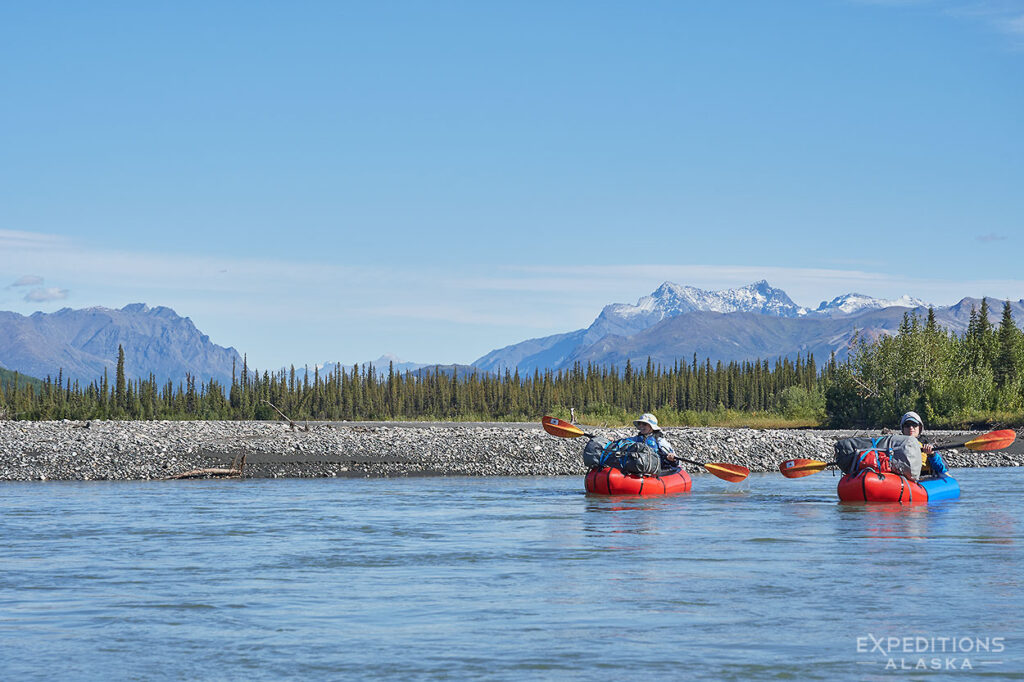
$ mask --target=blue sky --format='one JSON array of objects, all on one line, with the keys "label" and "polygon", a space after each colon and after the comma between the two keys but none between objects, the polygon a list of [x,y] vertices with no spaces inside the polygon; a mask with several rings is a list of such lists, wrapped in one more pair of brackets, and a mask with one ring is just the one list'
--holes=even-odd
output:
[{"label": "blue sky", "polygon": [[907,293],[944,306],[966,295],[1024,299],[1020,254],[1024,218],[1024,0],[546,2],[299,2],[45,2],[0,4],[0,309],[22,313],[142,302],[173,307],[221,345],[237,347],[258,367],[373,359],[385,352],[419,362],[469,362],[496,347],[588,325],[607,302],[634,302],[666,280],[717,290],[765,279],[807,307],[850,291],[891,298]]}]

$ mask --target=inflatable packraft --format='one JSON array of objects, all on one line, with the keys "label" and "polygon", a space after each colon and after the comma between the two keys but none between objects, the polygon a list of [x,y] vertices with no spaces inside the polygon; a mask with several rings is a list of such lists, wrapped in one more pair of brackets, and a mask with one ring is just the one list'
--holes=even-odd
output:
[{"label": "inflatable packraft", "polygon": [[585,488],[588,493],[608,495],[629,495],[652,496],[686,492],[691,489],[692,479],[686,471],[681,469],[677,472],[658,476],[627,475],[617,468],[611,467],[604,467],[599,469],[593,469],[587,473],[585,480]]},{"label": "inflatable packraft", "polygon": [[885,502],[909,505],[918,505],[945,499],[957,499],[960,495],[960,488],[957,480],[947,475],[926,478],[916,482],[893,472],[878,472],[868,469],[852,474],[846,474],[838,481],[837,492],[840,500],[846,502]]},{"label": "inflatable packraft", "polygon": [[881,502],[917,505],[940,500],[958,498],[960,494],[959,483],[947,474],[918,480],[922,466],[921,444],[915,437],[900,435],[886,435],[879,437],[857,437],[842,439],[835,444],[836,463],[844,473],[837,486],[837,493],[842,502]]}]

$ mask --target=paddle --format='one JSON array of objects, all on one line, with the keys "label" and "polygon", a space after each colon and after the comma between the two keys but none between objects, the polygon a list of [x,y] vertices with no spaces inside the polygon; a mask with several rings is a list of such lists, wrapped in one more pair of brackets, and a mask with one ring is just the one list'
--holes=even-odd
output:
[{"label": "paddle", "polygon": [[973,451],[991,451],[1004,449],[1013,443],[1016,436],[1016,431],[1009,429],[1003,429],[989,432],[966,442],[939,445],[933,447],[933,451],[940,451],[964,446]]},{"label": "paddle", "polygon": [[779,464],[780,471],[782,475],[788,478],[798,478],[808,476],[819,472],[830,466],[836,466],[836,462],[825,462],[817,460],[800,458],[787,460]]},{"label": "paddle", "polygon": [[[704,467],[708,472],[724,480],[731,482],[741,482],[751,473],[747,467],[725,463],[702,463],[675,455],[677,460],[695,465]],[[546,416],[542,420],[542,426],[550,434],[564,438],[575,438],[580,436],[595,437],[591,434],[586,433],[581,429],[572,423]]]},{"label": "paddle", "polygon": [[[964,442],[939,445],[933,447],[933,451],[938,451],[961,447],[974,451],[992,451],[1006,448],[1014,442],[1016,434],[1013,430],[1005,429],[990,432]],[[808,476],[819,472],[830,466],[837,466],[836,462],[823,462],[818,460],[799,458],[783,461],[779,466],[781,474],[788,478],[796,478]]]}]

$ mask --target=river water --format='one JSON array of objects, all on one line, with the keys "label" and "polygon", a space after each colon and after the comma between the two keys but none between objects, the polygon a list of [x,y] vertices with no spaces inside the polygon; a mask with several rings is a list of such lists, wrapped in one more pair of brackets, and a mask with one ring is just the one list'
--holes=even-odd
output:
[{"label": "river water", "polygon": [[755,474],[739,485],[698,475],[691,493],[661,498],[602,498],[584,495],[580,478],[442,478],[50,483],[7,483],[0,486],[0,678],[5,679],[613,679],[921,679],[926,673],[952,679],[1024,678],[1024,469],[973,469],[956,471],[964,491],[962,499],[918,508],[838,504],[829,472],[792,481],[775,474]]}]

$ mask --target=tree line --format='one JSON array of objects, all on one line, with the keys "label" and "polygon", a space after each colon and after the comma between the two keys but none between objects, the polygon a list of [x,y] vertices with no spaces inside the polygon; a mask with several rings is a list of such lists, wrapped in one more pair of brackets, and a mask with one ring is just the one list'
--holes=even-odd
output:
[{"label": "tree line", "polygon": [[1004,302],[1000,324],[991,324],[987,299],[982,299],[980,310],[972,309],[967,329],[963,334],[953,333],[939,326],[931,309],[923,321],[918,315],[906,314],[897,334],[872,340],[861,338],[856,341],[847,361],[837,367],[825,386],[826,410],[830,424],[849,426],[892,424],[907,410],[916,410],[928,424],[955,426],[985,423],[1020,424],[1024,415],[1024,335],[1015,323],[1009,301]]},{"label": "tree line", "polygon": [[283,414],[294,420],[422,420],[535,421],[542,413],[568,417],[570,407],[588,416],[623,422],[636,412],[655,411],[667,424],[715,424],[708,416],[725,413],[778,415],[784,420],[841,427],[893,425],[903,411],[914,409],[932,426],[988,421],[1019,422],[1024,414],[1024,334],[1016,327],[1008,301],[999,326],[991,325],[987,300],[982,301],[981,311],[972,311],[967,331],[960,335],[937,326],[932,309],[923,320],[913,313],[906,314],[897,334],[876,338],[856,337],[846,361],[837,362],[834,355],[819,368],[813,355],[726,363],[696,358],[666,366],[650,361],[636,368],[628,360],[623,369],[578,363],[567,370],[493,373],[432,370],[381,373],[372,366],[334,367],[330,372],[286,370],[271,373],[250,370],[245,359],[227,387],[213,380],[202,382],[190,375],[178,383],[127,377],[120,347],[113,381],[106,375],[85,385],[58,375],[34,382],[19,381],[17,375],[0,385],[0,415],[17,419],[182,419],[268,420]]},{"label": "tree line", "polygon": [[277,419],[279,411],[294,420],[536,420],[540,414],[565,412],[571,407],[592,415],[623,414],[657,409],[684,415],[726,410],[770,413],[798,394],[804,396],[819,392],[820,375],[813,356],[727,363],[704,361],[678,362],[667,368],[649,361],[637,369],[628,360],[623,370],[587,364],[560,371],[539,370],[523,375],[513,369],[501,374],[431,370],[380,373],[372,366],[336,367],[329,372],[284,370],[275,373],[251,371],[245,359],[227,387],[213,380],[199,382],[189,374],[183,383],[159,382],[152,376],[142,380],[126,377],[123,351],[120,347],[114,379],[105,376],[86,385],[62,377],[62,371],[34,386],[16,382],[0,390],[0,409],[9,417],[21,419],[222,419],[226,420]]}]

